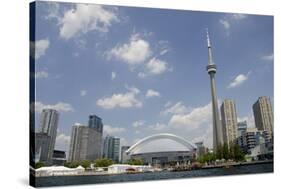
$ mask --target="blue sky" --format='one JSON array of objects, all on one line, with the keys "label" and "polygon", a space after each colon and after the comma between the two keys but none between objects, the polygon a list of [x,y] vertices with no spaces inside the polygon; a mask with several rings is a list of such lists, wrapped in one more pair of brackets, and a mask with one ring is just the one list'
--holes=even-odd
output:
[{"label": "blue sky", "polygon": [[216,81],[218,98],[220,102],[226,98],[235,100],[239,120],[247,120],[250,127],[254,126],[252,111],[252,105],[259,96],[269,96],[273,103],[273,17],[241,14],[156,9],[60,3],[37,2],[36,9],[36,41],[31,43],[31,47],[35,47],[36,81],[36,100],[37,122],[40,111],[47,107],[56,109],[60,112],[59,129],[56,148],[68,151],[71,129],[75,123],[87,124],[89,114],[95,114],[103,119],[105,134],[121,137],[122,145],[131,145],[137,140],[155,133],[167,132],[176,134],[193,142],[203,140],[206,146],[211,147],[212,136],[211,128],[210,83],[206,68],[208,59],[205,28],[209,28],[214,60],[217,65]]}]

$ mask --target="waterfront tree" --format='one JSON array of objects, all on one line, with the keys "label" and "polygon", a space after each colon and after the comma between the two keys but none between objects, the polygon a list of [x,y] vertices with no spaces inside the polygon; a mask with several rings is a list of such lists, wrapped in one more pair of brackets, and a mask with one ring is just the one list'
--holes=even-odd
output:
[{"label": "waterfront tree", "polygon": [[126,162],[126,163],[130,165],[143,165],[144,164],[142,160],[140,159],[131,159]]},{"label": "waterfront tree", "polygon": [[35,169],[37,169],[46,165],[44,163],[39,161],[40,162],[35,163]]},{"label": "waterfront tree", "polygon": [[223,147],[222,151],[223,157],[226,161],[227,160],[229,159],[229,148],[227,143],[224,143],[222,149]]},{"label": "waterfront tree", "polygon": [[63,165],[66,167],[71,168],[76,168],[81,164],[77,161],[72,161],[74,162],[67,162]]},{"label": "waterfront tree", "polygon": [[216,159],[222,159],[223,157],[223,146],[220,144],[217,145],[216,154]]},{"label": "waterfront tree", "polygon": [[95,165],[95,167],[107,167],[113,164],[113,160],[112,159],[102,158],[103,159],[98,159],[94,161]]},{"label": "waterfront tree", "polygon": [[79,164],[86,169],[87,168],[89,168],[92,162],[89,160],[82,160]]}]

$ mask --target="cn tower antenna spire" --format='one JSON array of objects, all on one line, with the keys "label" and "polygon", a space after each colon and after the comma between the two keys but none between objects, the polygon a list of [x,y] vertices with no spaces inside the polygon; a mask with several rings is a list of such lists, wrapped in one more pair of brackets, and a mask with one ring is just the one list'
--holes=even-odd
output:
[{"label": "cn tower antenna spire", "polygon": [[208,65],[214,65],[212,53],[211,44],[209,35],[208,28],[206,28],[207,41],[208,53]]},{"label": "cn tower antenna spire", "polygon": [[208,49],[210,46],[211,48],[211,45],[209,35],[208,28],[206,28],[207,38]]}]

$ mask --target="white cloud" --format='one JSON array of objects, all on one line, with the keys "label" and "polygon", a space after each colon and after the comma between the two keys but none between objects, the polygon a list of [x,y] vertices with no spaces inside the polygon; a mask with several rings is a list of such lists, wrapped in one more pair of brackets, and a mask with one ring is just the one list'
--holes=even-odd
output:
[{"label": "white cloud", "polygon": [[35,73],[35,78],[39,79],[40,78],[48,78],[48,72],[43,71],[39,71]]},{"label": "white cloud", "polygon": [[60,112],[69,112],[74,111],[73,107],[70,104],[62,102],[58,102],[58,103],[53,105],[45,104],[39,101],[36,101],[35,104],[35,108],[36,112],[42,112],[43,109],[54,109]]},{"label": "white cloud", "polygon": [[120,146],[125,146],[129,145],[129,143],[124,137],[120,137]]},{"label": "white cloud", "polygon": [[262,60],[269,61],[273,61],[274,57],[274,54],[272,53],[268,55],[266,55],[261,57]]},{"label": "white cloud", "polygon": [[152,58],[146,65],[146,68],[148,72],[149,73],[154,75],[161,74],[167,71],[168,69],[167,65],[169,65],[164,61],[160,60],[156,58]]},{"label": "white cloud", "polygon": [[86,33],[90,31],[92,31],[107,32],[109,27],[111,26],[113,22],[117,22],[119,21],[116,14],[114,12],[104,8],[100,5],[77,4],[75,10],[74,8],[69,10],[64,13],[63,17],[58,19],[58,20],[60,27],[60,36],[66,40],[71,38],[82,33]]},{"label": "white cloud", "polygon": [[48,13],[45,17],[45,19],[49,20],[54,19],[59,19],[59,10],[60,8],[59,3],[55,2],[45,2],[48,4],[47,8],[46,8]]},{"label": "white cloud", "polygon": [[247,127],[250,128],[254,128],[255,126],[255,122],[254,117],[252,113],[250,113],[246,116],[242,117],[238,117],[237,120],[238,122],[247,121]]},{"label": "white cloud", "polygon": [[191,142],[195,143],[197,142],[201,142],[203,141],[204,146],[208,147],[209,148],[213,148],[213,140],[212,125],[208,125],[207,129],[204,131],[206,132],[197,137],[193,138]]},{"label": "white cloud", "polygon": [[139,78],[144,78],[148,75],[143,72],[139,72],[138,75]]},{"label": "white cloud", "polygon": [[40,39],[42,40],[37,40],[34,42],[30,42],[30,53],[33,58],[37,59],[44,55],[45,55],[46,51],[49,47],[50,43],[48,39]]},{"label": "white cloud", "polygon": [[237,22],[246,18],[247,18],[247,15],[243,14],[230,14],[232,15],[228,15],[223,18],[219,19],[219,23],[222,24],[226,32],[227,37],[230,33],[230,29],[232,24],[236,24],[233,22],[236,22],[237,24]]},{"label": "white cloud", "polygon": [[56,149],[58,149],[68,151],[68,150],[70,143],[70,136],[66,135],[63,133],[58,133],[56,139],[56,141],[55,146],[56,144]]},{"label": "white cloud", "polygon": [[139,128],[139,127],[144,125],[145,121],[143,120],[139,120],[137,121],[136,121],[131,125],[135,128]]},{"label": "white cloud", "polygon": [[164,131],[162,130],[166,129],[167,126],[165,124],[159,123],[155,123],[157,124],[149,125],[148,128],[155,131]]},{"label": "white cloud", "polygon": [[80,96],[86,96],[87,94],[87,90],[81,90],[80,92]]},{"label": "white cloud", "polygon": [[111,75],[111,80],[114,80],[115,79],[117,75],[116,76],[116,72],[112,72]]},{"label": "white cloud", "polygon": [[140,92],[141,91],[137,88],[133,86],[131,87],[130,87],[126,85],[125,88],[129,90],[130,91],[135,94],[139,94]]},{"label": "white cloud", "polygon": [[134,87],[128,88],[127,86],[127,88],[129,91],[123,94],[122,93],[116,94],[114,94],[110,97],[108,97],[100,99],[97,100],[96,104],[101,107],[105,109],[111,109],[119,107],[120,108],[142,107],[142,102],[136,98],[136,95],[140,92],[139,89],[138,89]]},{"label": "white cloud", "polygon": [[176,114],[172,116],[169,122],[169,125],[171,125],[175,127],[181,127],[179,128],[193,129],[197,128],[201,125],[207,123],[211,121],[211,117],[212,113],[211,108],[211,101],[210,103],[204,106],[195,108],[188,113],[186,114]]},{"label": "white cloud", "polygon": [[228,86],[227,88],[234,88],[241,85],[242,84],[247,80],[248,80],[248,78],[251,72],[248,72],[246,75],[242,74],[240,74],[237,76],[235,78]]},{"label": "white cloud", "polygon": [[247,18],[247,15],[245,14],[232,14],[231,18],[235,20],[241,20]]},{"label": "white cloud", "polygon": [[143,63],[146,59],[150,57],[152,53],[149,42],[143,39],[142,40],[138,34],[133,34],[135,35],[132,35],[129,42],[121,45],[118,45],[112,49],[110,51],[108,54],[110,59],[111,55],[112,56],[118,59],[123,61],[129,65],[132,66]]},{"label": "white cloud", "polygon": [[164,107],[166,108],[172,105],[172,102],[169,101],[165,103]]},{"label": "white cloud", "polygon": [[168,103],[166,103],[165,106],[167,109],[162,112],[161,113],[165,115],[170,114],[183,114],[188,113],[189,109],[190,108],[187,108],[184,104],[183,106],[182,102],[177,102],[177,103],[171,106],[171,103],[166,104]]},{"label": "white cloud", "polygon": [[160,97],[160,93],[157,91],[150,89],[149,89],[146,94],[147,99],[148,98],[153,97]]},{"label": "white cloud", "polygon": [[228,30],[230,29],[230,25],[229,21],[224,19],[220,19],[219,21],[227,31]]},{"label": "white cloud", "polygon": [[160,53],[160,55],[163,55],[167,53],[168,51],[169,53],[169,49],[163,49]]},{"label": "white cloud", "polygon": [[126,131],[126,129],[122,127],[113,127],[109,125],[104,125],[103,130],[104,134],[107,135],[117,135]]}]

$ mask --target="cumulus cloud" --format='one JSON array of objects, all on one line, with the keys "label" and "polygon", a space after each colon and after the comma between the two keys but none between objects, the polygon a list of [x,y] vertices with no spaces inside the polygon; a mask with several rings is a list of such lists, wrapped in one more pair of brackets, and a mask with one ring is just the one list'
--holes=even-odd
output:
[{"label": "cumulus cloud", "polygon": [[248,15],[242,14],[227,14],[227,15],[220,19],[219,18],[219,23],[223,26],[226,32],[226,35],[229,35],[230,33],[230,29],[232,24],[235,24],[235,21],[237,24],[237,22],[242,20],[248,17],[246,16]]},{"label": "cumulus cloud", "polygon": [[103,131],[105,134],[106,135],[117,135],[126,131],[126,129],[122,127],[114,127],[110,125],[104,125],[103,130]]},{"label": "cumulus cloud", "polygon": [[172,116],[169,122],[169,125],[176,127],[180,127],[180,128],[184,127],[187,129],[194,129],[199,127],[200,125],[205,124],[211,121],[211,117],[212,113],[211,108],[211,101],[210,103],[204,106],[195,108],[190,111],[189,113],[183,114],[176,114]]},{"label": "cumulus cloud", "polygon": [[189,112],[189,108],[188,108],[181,102],[177,102],[177,103],[173,105],[169,102],[165,104],[165,107],[168,109],[166,109],[160,113],[165,115],[169,114],[184,114]]},{"label": "cumulus cloud", "polygon": [[223,26],[227,31],[230,27],[230,24],[228,20],[222,19],[219,20],[219,21]]},{"label": "cumulus cloud", "polygon": [[242,74],[240,74],[237,76],[235,78],[228,86],[227,88],[234,88],[241,85],[242,84],[247,80],[248,80],[249,76],[251,72],[248,72],[246,75]]},{"label": "cumulus cloud", "polygon": [[35,78],[39,79],[40,78],[48,78],[48,72],[44,71],[39,71],[35,73]]},{"label": "cumulus cloud", "polygon": [[199,142],[203,142],[204,146],[208,147],[209,148],[213,148],[213,138],[212,125],[208,125],[207,127],[208,128],[204,130],[206,131],[199,136],[192,139],[193,144],[194,143]]},{"label": "cumulus cloud", "polygon": [[60,28],[60,36],[64,39],[68,39],[73,38],[73,37],[82,33],[84,34],[90,32],[88,31],[92,31],[107,32],[109,27],[111,26],[113,22],[118,22],[119,20],[116,14],[112,11],[108,9],[105,9],[103,6],[99,5],[77,4],[76,7],[66,11],[63,16],[58,19],[58,21]]},{"label": "cumulus cloud", "polygon": [[60,112],[69,112],[74,111],[73,106],[72,108],[71,104],[66,103],[62,102],[57,102],[59,103],[51,105],[49,104],[45,104],[39,101],[36,101],[35,104],[35,111],[38,112],[42,112],[43,109],[54,109]]},{"label": "cumulus cloud", "polygon": [[250,128],[254,128],[255,126],[255,122],[254,117],[252,113],[250,113],[246,116],[242,117],[238,117],[237,120],[239,122],[246,121],[247,123],[247,127]]},{"label": "cumulus cloud", "polygon": [[115,79],[117,75],[116,72],[112,72],[111,75],[111,80],[114,80]]},{"label": "cumulus cloud", "polygon": [[140,92],[139,89],[138,89],[134,87],[130,87],[132,88],[127,88],[129,91],[125,93],[122,93],[114,94],[110,97],[108,97],[102,98],[97,100],[96,104],[101,107],[105,109],[111,109],[119,107],[120,108],[142,107],[142,102],[136,98],[136,95]]},{"label": "cumulus cloud", "polygon": [[150,125],[147,127],[151,130],[158,131],[164,131],[162,130],[166,129],[167,125],[162,123],[155,123],[157,124]]},{"label": "cumulus cloud", "polygon": [[134,128],[138,128],[144,125],[145,123],[145,121],[143,120],[137,120],[139,121],[135,121],[132,125]]},{"label": "cumulus cloud", "polygon": [[86,96],[87,94],[87,90],[81,90],[80,92],[80,96]]},{"label": "cumulus cloud", "polygon": [[139,78],[144,78],[148,75],[143,72],[139,72],[138,75]]},{"label": "cumulus cloud", "polygon": [[168,69],[167,64],[168,66],[167,62],[166,62],[162,60],[160,60],[156,58],[153,58],[147,63],[146,68],[148,71],[148,73],[155,75],[161,74],[167,71]]},{"label": "cumulus cloud", "polygon": [[144,63],[145,60],[150,57],[152,53],[149,42],[141,38],[139,34],[133,34],[130,39],[129,42],[121,45],[118,45],[109,51],[108,56],[109,58],[114,57],[118,59],[123,61],[129,65],[132,66],[139,64]]},{"label": "cumulus cloud", "polygon": [[42,56],[45,55],[46,52],[49,47],[50,43],[48,39],[43,39],[39,40],[34,41],[36,42],[32,41],[30,43],[30,53],[33,58],[38,59]]},{"label": "cumulus cloud", "polygon": [[157,91],[150,89],[148,90],[147,91],[146,96],[147,98],[156,97],[160,97],[160,93]]},{"label": "cumulus cloud", "polygon": [[272,52],[271,54],[262,56],[261,59],[267,61],[273,61],[274,57],[274,55]]},{"label": "cumulus cloud", "polygon": [[45,17],[45,19],[49,20],[56,19],[56,20],[60,19],[59,13],[59,9],[60,9],[59,3],[55,2],[45,2],[49,5],[46,8],[48,14]]},{"label": "cumulus cloud", "polygon": [[64,150],[67,151],[69,147],[70,143],[70,136],[67,135],[63,133],[58,133],[56,139],[56,141],[55,146],[56,144],[56,149]]}]

